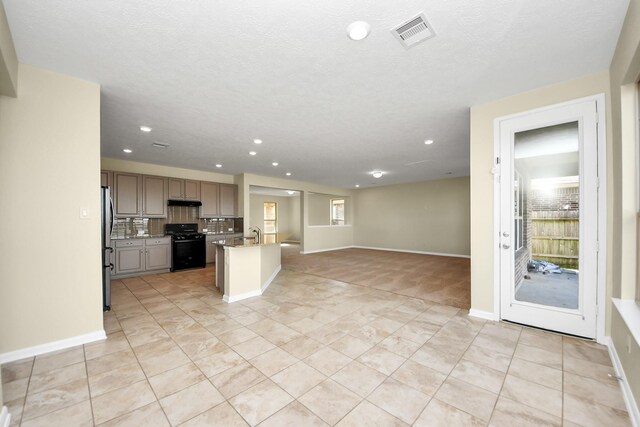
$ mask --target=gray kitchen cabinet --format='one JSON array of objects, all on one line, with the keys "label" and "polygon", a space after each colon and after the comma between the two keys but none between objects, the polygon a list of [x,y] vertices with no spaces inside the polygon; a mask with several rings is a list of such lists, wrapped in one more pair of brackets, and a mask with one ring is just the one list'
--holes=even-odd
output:
[{"label": "gray kitchen cabinet", "polygon": [[169,178],[169,199],[174,200],[187,200],[200,201],[200,183],[199,181],[184,179],[173,178]]},{"label": "gray kitchen cabinet", "polygon": [[146,239],[145,242],[145,271],[155,270],[170,269],[171,265],[171,240],[168,238]]},{"label": "gray kitchen cabinet", "polygon": [[220,216],[225,217],[237,217],[237,199],[238,189],[237,185],[231,184],[220,184],[219,193],[219,208]]},{"label": "gray kitchen cabinet", "polygon": [[154,176],[149,176],[145,175],[143,178],[143,189],[142,193],[143,197],[142,216],[152,218],[166,218],[167,216],[168,179],[164,177]]},{"label": "gray kitchen cabinet", "polygon": [[113,187],[113,172],[111,171],[101,170],[101,186]]},{"label": "gray kitchen cabinet", "polygon": [[207,235],[206,238],[206,262],[207,264],[211,263],[215,263],[216,249],[215,242],[220,238],[217,236],[211,235]]},{"label": "gray kitchen cabinet", "polygon": [[215,218],[220,216],[219,203],[219,188],[220,184],[209,182],[200,182],[201,197],[200,218]]},{"label": "gray kitchen cabinet", "polygon": [[115,217],[140,217],[142,214],[142,175],[129,173],[118,172],[114,172],[113,176],[114,186],[114,190],[112,193],[112,198],[114,203]]},{"label": "gray kitchen cabinet", "polygon": [[115,259],[115,276],[143,272],[145,269],[144,244],[144,240],[119,240],[115,242]]}]

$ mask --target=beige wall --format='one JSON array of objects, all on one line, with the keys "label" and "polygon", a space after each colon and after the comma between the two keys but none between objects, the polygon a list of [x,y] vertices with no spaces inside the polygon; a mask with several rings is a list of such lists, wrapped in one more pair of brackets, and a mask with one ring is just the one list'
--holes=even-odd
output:
[{"label": "beige wall", "polygon": [[250,226],[258,226],[264,231],[263,221],[264,215],[263,204],[266,202],[273,202],[277,203],[277,211],[278,237],[282,240],[287,239],[292,235],[291,200],[293,198],[286,197],[259,195],[261,194],[251,194],[250,199],[250,216],[248,220]]},{"label": "beige wall", "polygon": [[308,211],[309,215],[308,220],[309,225],[313,226],[316,225],[330,225],[331,221],[330,200],[338,197],[324,194],[311,193],[308,198],[309,202]]},{"label": "beige wall", "polygon": [[165,166],[131,161],[102,157],[101,162],[101,169],[107,170],[127,172],[151,175],[164,176],[187,179],[225,183],[234,183],[234,175],[188,169]]},{"label": "beige wall", "polygon": [[[611,102],[612,120],[611,156],[608,164],[610,177],[613,187],[613,211],[612,216],[613,224],[610,229],[611,261],[609,265],[609,280],[612,296],[630,299],[635,298],[635,286],[638,279],[636,262],[637,254],[636,205],[637,160],[636,146],[638,139],[637,131],[638,105],[636,83],[640,78],[640,0],[631,0],[610,69]],[[627,341],[630,336],[630,331],[616,309],[612,309],[610,330],[612,341],[620,360],[630,387],[634,395],[636,405],[640,406],[640,350],[637,343],[631,338],[632,344],[631,353],[627,352]]]},{"label": "beige wall", "polygon": [[[102,330],[101,255],[100,228],[100,87],[95,84],[26,65],[20,64],[18,98],[0,97],[0,193],[4,199],[0,206],[0,305],[0,354]],[[90,219],[79,219],[80,207],[89,209]],[[54,227],[40,228],[43,218]]]},{"label": "beige wall", "polygon": [[301,217],[301,206],[300,202],[301,198],[299,194],[298,194],[290,198],[290,233],[289,240],[296,241],[300,241]]},{"label": "beige wall", "polygon": [[[470,242],[471,264],[471,307],[476,310],[494,313],[494,255],[493,251],[495,231],[493,227],[493,189],[494,183],[491,171],[494,163],[494,120],[500,117],[600,93],[606,93],[607,123],[607,140],[610,140],[610,119],[611,115],[608,72],[603,72],[531,91],[486,104],[472,107],[470,121],[470,154],[471,170],[470,188],[471,238]],[[609,191],[609,200],[612,197]]]},{"label": "beige wall", "polygon": [[0,0],[0,95],[3,95],[15,97],[17,93],[18,65],[18,61],[3,4]]},{"label": "beige wall", "polygon": [[469,222],[469,177],[448,179],[361,189],[355,192],[354,201],[356,214],[354,224],[354,241],[357,246],[407,250],[462,255],[470,255]]}]

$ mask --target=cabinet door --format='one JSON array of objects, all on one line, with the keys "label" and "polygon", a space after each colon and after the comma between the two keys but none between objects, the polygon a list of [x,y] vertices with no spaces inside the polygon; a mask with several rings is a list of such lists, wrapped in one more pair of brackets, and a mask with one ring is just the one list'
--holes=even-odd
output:
[{"label": "cabinet door", "polygon": [[220,195],[219,202],[220,206],[219,207],[220,215],[226,217],[233,217],[237,216],[237,186],[232,184],[220,184],[220,189],[219,191]]},{"label": "cabinet door", "polygon": [[143,210],[142,214],[144,217],[157,218],[167,218],[167,189],[168,185],[167,178],[154,176],[145,176],[143,178]]},{"label": "cabinet door", "polygon": [[170,269],[171,265],[171,259],[170,244],[163,245],[154,245],[146,247],[146,270]]},{"label": "cabinet door", "polygon": [[139,217],[142,213],[142,176],[137,174],[114,172],[114,188],[115,192],[113,198],[116,217]]},{"label": "cabinet door", "polygon": [[109,171],[101,170],[101,186],[113,187],[113,172]]},{"label": "cabinet door", "polygon": [[201,182],[201,199],[202,205],[200,208],[200,218],[214,218],[219,216],[219,206],[218,202],[219,194],[219,183]]},{"label": "cabinet door", "polygon": [[144,247],[133,247],[129,248],[116,248],[115,253],[115,275],[128,274],[144,271],[145,268],[144,263]]},{"label": "cabinet door", "polygon": [[207,264],[216,262],[215,261],[215,257],[216,251],[215,241],[211,238],[207,238],[206,245],[206,262]]},{"label": "cabinet door", "polygon": [[184,180],[175,178],[169,178],[169,199],[174,200],[182,200],[184,197]]},{"label": "cabinet door", "polygon": [[200,201],[200,181],[188,180],[184,180],[184,200],[191,200]]}]

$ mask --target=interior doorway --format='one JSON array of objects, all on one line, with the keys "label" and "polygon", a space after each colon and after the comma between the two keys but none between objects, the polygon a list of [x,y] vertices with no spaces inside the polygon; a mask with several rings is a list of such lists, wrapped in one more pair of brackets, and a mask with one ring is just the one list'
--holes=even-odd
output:
[{"label": "interior doorway", "polygon": [[498,136],[496,161],[499,175],[496,186],[498,197],[496,210],[498,230],[497,242],[498,294],[501,319],[590,338],[597,338],[597,329],[599,274],[599,243],[603,211],[599,209],[602,200],[599,190],[599,117],[602,113],[603,106],[601,97],[593,97],[499,119],[495,123]]}]

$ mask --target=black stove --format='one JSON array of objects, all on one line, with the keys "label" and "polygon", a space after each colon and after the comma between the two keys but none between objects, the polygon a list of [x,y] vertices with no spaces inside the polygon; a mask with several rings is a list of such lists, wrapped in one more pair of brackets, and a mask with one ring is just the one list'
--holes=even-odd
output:
[{"label": "black stove", "polygon": [[166,235],[170,235],[172,239],[172,262],[171,271],[175,271],[194,268],[202,268],[206,266],[206,235],[198,232],[198,224],[165,224],[165,231]]}]

